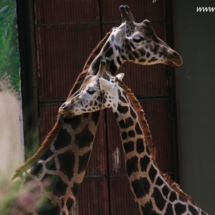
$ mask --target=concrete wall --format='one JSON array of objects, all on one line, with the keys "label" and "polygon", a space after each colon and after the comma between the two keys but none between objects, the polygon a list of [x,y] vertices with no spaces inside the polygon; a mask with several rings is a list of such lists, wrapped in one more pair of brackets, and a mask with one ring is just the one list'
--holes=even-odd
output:
[{"label": "concrete wall", "polygon": [[215,206],[214,202],[215,196],[215,112],[215,12],[196,12],[196,8],[200,6],[209,7],[215,7],[215,0],[209,0],[201,1],[197,0],[174,0],[174,5],[176,49],[183,56],[184,64],[177,70],[178,74],[178,104],[180,139],[181,158],[182,184],[184,191],[191,195],[196,202],[209,214],[215,214]]},{"label": "concrete wall", "polygon": [[16,8],[16,0],[5,0],[0,2],[0,123],[0,172],[1,178],[6,177],[11,178],[16,168],[23,163],[24,159],[23,146],[23,129],[22,112],[21,103],[20,80],[20,68],[19,57],[18,36],[17,31]]}]

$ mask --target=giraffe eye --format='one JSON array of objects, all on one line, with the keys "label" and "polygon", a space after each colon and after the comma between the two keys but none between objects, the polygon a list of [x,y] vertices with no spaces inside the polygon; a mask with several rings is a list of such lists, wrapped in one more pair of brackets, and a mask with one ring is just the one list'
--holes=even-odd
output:
[{"label": "giraffe eye", "polygon": [[87,91],[87,93],[92,94],[90,95],[94,94],[95,90],[91,89],[90,87]]},{"label": "giraffe eye", "polygon": [[135,43],[139,43],[145,39],[142,37],[138,37],[140,38],[133,38],[133,40]]}]

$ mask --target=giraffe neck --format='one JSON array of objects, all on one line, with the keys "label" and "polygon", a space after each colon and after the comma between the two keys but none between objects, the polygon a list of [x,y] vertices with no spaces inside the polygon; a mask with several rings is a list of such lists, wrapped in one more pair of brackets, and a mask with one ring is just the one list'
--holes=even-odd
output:
[{"label": "giraffe neck", "polygon": [[96,74],[97,74],[101,60],[105,60],[105,58],[109,58],[111,60],[110,63],[110,70],[113,76],[115,73],[125,61],[126,59],[121,54],[121,47],[123,46],[122,41],[123,40],[118,38],[122,37],[121,35],[125,30],[125,24],[123,24],[117,29],[121,31],[121,33],[117,32],[116,33],[114,29],[112,32],[109,36],[107,40],[99,53],[92,62],[90,66],[89,67],[89,71],[93,71],[95,75]]},{"label": "giraffe neck", "polygon": [[123,147],[125,154],[127,172],[131,190],[139,207],[140,213],[143,215],[155,214],[159,215],[168,214],[205,214],[201,210],[192,200],[189,196],[181,191],[177,184],[172,182],[166,175],[161,172],[157,166],[155,159],[155,149],[152,143],[150,131],[141,106],[129,89],[125,87],[126,93],[118,93],[123,103],[118,103],[118,105],[112,108],[117,120],[120,130]]},{"label": "giraffe neck", "polygon": [[97,74],[99,68],[100,62],[103,58],[103,60],[107,57],[111,60],[110,65],[111,70],[110,70],[112,74],[116,74],[114,73],[119,69],[123,62],[120,57],[119,51],[117,50],[113,51],[114,49],[113,43],[107,42],[103,49],[100,53],[95,59],[92,63],[89,70],[94,72],[94,74]]},{"label": "giraffe neck", "polygon": [[[69,119],[65,120],[57,134],[53,138],[49,148],[46,151],[24,174],[23,172],[24,182],[23,189],[25,189],[27,197],[34,196],[34,199],[32,203],[32,208],[28,208],[30,212],[36,215],[46,211],[50,214],[57,215],[72,215],[72,207],[76,200],[76,196],[78,192],[80,184],[81,184],[85,175],[87,165],[93,145],[95,135],[94,135],[96,128],[96,123],[98,115],[93,114],[84,114],[74,117],[73,120]],[[92,121],[92,123],[84,123],[78,124],[82,121]],[[42,200],[43,198],[42,205],[38,204]],[[26,189],[27,186],[30,190]]]}]

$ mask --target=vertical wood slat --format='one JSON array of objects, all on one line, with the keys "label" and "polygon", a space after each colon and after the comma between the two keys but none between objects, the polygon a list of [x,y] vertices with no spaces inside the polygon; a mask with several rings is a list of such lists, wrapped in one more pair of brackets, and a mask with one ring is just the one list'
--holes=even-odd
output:
[{"label": "vertical wood slat", "polygon": [[74,206],[73,209],[74,211],[74,208],[77,208],[78,212],[73,214],[76,215],[84,215],[88,214],[97,215],[110,215],[109,209],[108,204],[109,206],[108,187],[108,181],[105,177],[101,177],[99,178],[85,178],[82,185],[81,184],[80,190],[77,196],[77,202]]},{"label": "vertical wood slat", "polygon": [[95,175],[95,177],[99,175],[107,175],[108,170],[107,169],[107,149],[106,130],[106,126],[104,122],[105,120],[105,116],[104,111],[102,111],[100,112],[99,121],[98,123],[96,135],[93,148],[86,172],[86,177],[90,176]]},{"label": "vertical wood slat", "polygon": [[99,40],[100,36],[98,24],[90,26],[85,25],[77,26],[63,26],[41,27],[36,27],[37,43],[37,51],[38,73],[40,81],[40,99],[61,99],[65,100],[78,75],[82,70],[84,64],[88,56],[94,48]]},{"label": "vertical wood slat", "polygon": [[94,1],[78,0],[79,1],[71,0],[60,0],[62,1],[56,0],[35,0],[34,9],[35,7],[35,24],[38,25],[57,25],[61,24],[62,25],[71,23],[76,24],[80,22],[98,22],[99,20],[99,10],[98,1]]},{"label": "vertical wood slat", "polygon": [[134,201],[134,197],[133,194],[130,189],[130,185],[127,177],[111,177],[110,182],[110,187],[111,191],[110,196],[111,210],[112,214],[116,215],[120,214],[127,215],[136,214],[140,214],[137,203]]},{"label": "vertical wood slat", "polygon": [[142,106],[151,131],[152,136],[154,145],[155,145],[157,151],[156,156],[158,167],[164,172],[168,172],[166,173],[172,172],[173,167],[172,158],[171,133],[170,135],[170,123],[168,119],[168,115],[170,110],[170,104],[169,100],[165,100],[159,99],[158,100],[146,101],[139,101]]},{"label": "vertical wood slat", "polygon": [[50,132],[52,128],[56,121],[58,110],[59,106],[57,105],[53,105],[51,106],[41,106],[39,107],[40,113],[40,140],[43,141],[48,133]]},{"label": "vertical wood slat", "polygon": [[[40,80],[40,99],[65,99],[76,78],[81,71],[87,58],[100,39],[99,14],[98,1],[85,1],[49,0],[45,1],[41,0],[35,0],[34,6],[35,12],[36,41],[37,43],[37,54],[38,72]],[[90,24],[82,24],[90,21]]]}]

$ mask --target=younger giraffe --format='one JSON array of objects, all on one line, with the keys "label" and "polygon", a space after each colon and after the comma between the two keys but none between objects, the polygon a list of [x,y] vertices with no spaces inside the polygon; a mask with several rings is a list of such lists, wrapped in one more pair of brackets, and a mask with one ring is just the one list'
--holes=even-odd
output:
[{"label": "younger giraffe", "polygon": [[[25,177],[27,181],[32,181],[37,183],[42,196],[48,197],[44,206],[49,205],[53,214],[70,214],[72,205],[76,198],[79,187],[83,180],[85,174],[86,168],[92,149],[98,121],[99,111],[92,113],[87,113],[60,122],[59,117],[53,129],[46,138],[39,149],[34,156],[30,158],[27,162],[16,171],[14,178],[26,171],[27,173]],[[84,79],[88,75],[93,75],[97,74],[101,58],[110,57],[110,66],[113,75],[125,61],[129,61],[135,63],[143,65],[148,65],[160,63],[166,64],[172,66],[179,66],[183,63],[180,55],[169,47],[164,41],[157,37],[148,20],[138,23],[135,22],[132,14],[127,6],[121,6],[120,9],[122,17],[124,21],[119,27],[113,29],[92,53],[89,58],[70,93],[68,98],[77,90],[79,89]],[[36,214],[43,213],[40,211],[48,210],[40,207]]]},{"label": "younger giraffe", "polygon": [[141,106],[129,88],[121,81],[124,75],[123,73],[119,74],[115,77],[111,76],[109,72],[109,65],[106,65],[105,62],[101,62],[100,69],[96,76],[88,76],[84,81],[81,88],[63,104],[59,110],[64,116],[68,116],[68,111],[70,116],[74,116],[85,113],[111,107],[118,123],[120,129],[122,142],[125,155],[127,172],[131,190],[139,207],[140,213],[143,215],[205,215],[207,214],[201,210],[190,197],[181,190],[177,184],[172,181],[169,177],[160,171],[156,163],[155,152],[155,148],[152,142],[152,137]]}]

